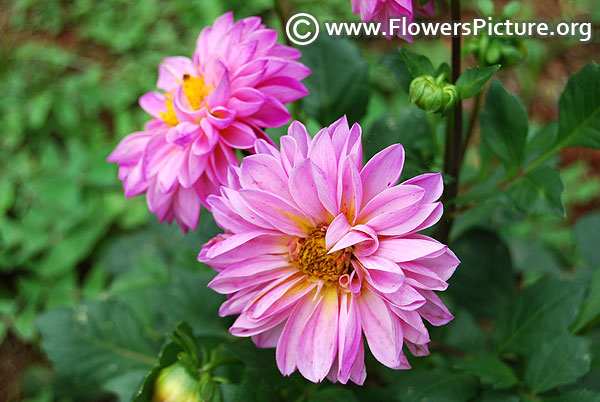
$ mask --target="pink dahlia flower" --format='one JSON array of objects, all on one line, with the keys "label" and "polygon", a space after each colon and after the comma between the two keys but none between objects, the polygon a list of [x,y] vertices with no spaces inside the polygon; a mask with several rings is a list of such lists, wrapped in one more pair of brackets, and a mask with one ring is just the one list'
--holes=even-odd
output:
[{"label": "pink dahlia flower", "polygon": [[261,128],[281,126],[289,121],[290,116],[284,105],[309,93],[300,81],[310,73],[309,69],[297,61],[301,54],[298,50],[276,43],[277,32],[266,28],[259,17],[252,17],[234,22],[232,13],[227,13],[217,19],[212,27],[205,28],[199,36],[192,59],[181,57],[165,58],[159,67],[157,87],[164,92],[150,92],[140,97],[139,104],[151,117],[144,130],[125,137],[108,158],[108,162],[117,162],[126,197],[146,193],[149,209],[158,215],[159,220],[171,222],[174,218],[184,231],[196,228],[202,203],[207,208],[206,197],[218,192],[219,187],[227,182],[227,172],[230,165],[239,165],[235,149],[252,150],[258,137],[270,142]]},{"label": "pink dahlia flower", "polygon": [[444,290],[459,261],[447,246],[418,232],[436,223],[442,215],[442,204],[436,201],[442,193],[443,184],[440,174],[425,174],[396,185],[404,162],[402,145],[392,145],[376,155],[363,167],[360,125],[349,128],[345,117],[310,138],[302,124],[293,121],[286,136],[281,137],[281,153],[265,141],[257,140],[256,154],[245,158],[240,167],[230,169],[227,185],[221,188],[221,195],[207,197],[216,221],[226,232],[205,244],[198,259],[220,271],[208,286],[229,297],[220,308],[221,316],[239,314],[230,331],[234,336],[251,337],[258,347],[276,347],[277,366],[285,376],[297,370],[310,381],[318,382],[327,377],[332,381],[363,383],[366,376],[364,360],[363,334],[373,355],[383,364],[394,369],[410,369],[403,350],[404,344],[416,357],[428,354],[429,335],[422,318],[436,326],[448,323],[453,317],[434,291]]},{"label": "pink dahlia flower", "polygon": [[[414,15],[417,14],[426,17],[433,17],[435,13],[434,2],[435,1],[431,0],[421,7],[420,0],[352,0],[352,9],[354,14],[360,14],[362,21],[374,21],[382,23],[382,31],[388,33],[387,38],[389,39],[394,35],[389,35],[390,30],[389,20],[394,19],[407,18],[407,24],[414,21]],[[411,36],[403,36],[399,31],[397,35],[408,41],[412,42]]]}]

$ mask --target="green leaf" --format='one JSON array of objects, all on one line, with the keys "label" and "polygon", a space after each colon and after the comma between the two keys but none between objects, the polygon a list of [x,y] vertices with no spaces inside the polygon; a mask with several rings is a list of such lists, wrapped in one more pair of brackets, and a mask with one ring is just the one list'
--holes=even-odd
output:
[{"label": "green leaf", "polygon": [[559,106],[559,122],[557,151],[566,146],[576,145],[600,149],[600,96],[598,96],[598,88],[600,88],[600,66],[592,62],[580,72],[571,77],[560,99]]},{"label": "green leaf", "polygon": [[598,246],[598,239],[600,239],[600,212],[589,214],[579,219],[576,224],[574,230],[575,243],[579,251],[590,268],[595,268],[600,266],[600,249]]},{"label": "green leaf", "polygon": [[495,389],[506,389],[514,386],[517,382],[517,378],[510,366],[509,366],[496,356],[490,355],[480,355],[467,358],[459,363],[458,367],[467,373],[477,376],[485,384],[489,384]]},{"label": "green leaf", "polygon": [[519,98],[507,91],[499,80],[495,80],[490,86],[484,110],[480,113],[482,139],[486,144],[505,166],[510,173],[517,173],[524,159],[524,152],[528,131],[528,118],[526,110]]},{"label": "green leaf", "polygon": [[461,262],[453,276],[449,281],[448,293],[457,302],[474,314],[494,317],[500,314],[514,297],[514,288],[511,259],[508,249],[501,239],[493,232],[481,229],[475,229],[466,233],[456,240],[451,246]]},{"label": "green leaf", "polygon": [[464,99],[472,97],[480,93],[488,82],[499,69],[501,65],[494,65],[496,66],[482,67],[476,67],[467,69],[458,79],[455,85],[457,86],[461,99]]},{"label": "green leaf", "polygon": [[[100,303],[87,303],[75,308],[68,308],[47,311],[37,318],[37,325],[41,333],[44,349],[53,364],[57,376],[73,386],[73,393],[82,392],[89,388],[96,389],[100,388],[105,389],[116,385],[117,379],[131,372],[137,372],[137,381],[141,382],[144,373],[151,369],[156,361],[156,348],[144,336],[145,330],[139,320],[126,305],[113,301]],[[124,400],[129,400],[133,393],[132,387],[119,397]],[[135,380],[129,377],[126,382],[130,384]]]},{"label": "green leaf", "polygon": [[402,373],[398,376],[397,385],[393,387],[398,390],[398,401],[405,402],[465,402],[470,400],[477,393],[477,382],[474,377],[464,374],[459,374],[443,369],[433,369],[435,370],[420,371],[414,370]]},{"label": "green leaf", "polygon": [[319,39],[303,49],[302,62],[312,69],[312,73],[303,82],[311,94],[302,98],[301,102],[307,114],[315,118],[323,125],[328,125],[346,114],[350,124],[359,120],[366,112],[369,94],[367,87],[367,65],[363,60],[357,47],[351,42],[345,39],[332,39],[322,35]]},{"label": "green leaf", "polygon": [[495,338],[498,349],[502,352],[513,352],[521,354],[526,354],[535,346],[543,340],[552,338],[561,333],[565,333],[575,316],[583,291],[580,285],[571,281],[564,281],[546,277],[535,284],[524,289],[510,304],[504,314],[497,320]]},{"label": "green leaf", "polygon": [[589,341],[584,338],[567,335],[562,335],[542,342],[535,348],[529,361],[525,373],[525,381],[528,387],[533,393],[537,393],[547,391],[560,385],[570,384],[588,372],[590,366],[591,356],[589,346]]},{"label": "green leaf", "polygon": [[572,391],[558,396],[548,397],[544,397],[544,402],[598,402],[600,399],[600,393],[594,391],[583,389]]},{"label": "green leaf", "polygon": [[326,388],[317,390],[315,393],[311,394],[307,401],[308,402],[358,402],[358,399],[350,390],[341,388],[331,387]]},{"label": "green leaf", "polygon": [[522,402],[518,395],[505,392],[485,390],[476,400],[478,402]]},{"label": "green leaf", "polygon": [[558,169],[551,166],[543,166],[535,169],[525,175],[512,186],[509,191],[510,196],[520,210],[526,213],[536,214],[551,213],[555,214],[561,217],[565,215],[565,211],[561,196],[564,188]]},{"label": "green leaf", "polygon": [[385,54],[382,59],[380,63],[388,68],[392,73],[394,77],[404,91],[408,94],[409,90],[410,84],[413,78],[412,74],[409,71],[407,65],[404,60],[399,51],[394,50]]},{"label": "green leaf", "polygon": [[571,331],[575,333],[579,331],[600,315],[600,266],[595,269],[592,275],[588,292],[587,297],[583,305],[581,313],[578,317]]},{"label": "green leaf", "polygon": [[404,61],[407,67],[408,71],[412,74],[413,78],[418,77],[424,75],[428,75],[435,76],[436,71],[431,62],[426,56],[420,55],[407,50],[404,48],[400,49],[400,54]]}]

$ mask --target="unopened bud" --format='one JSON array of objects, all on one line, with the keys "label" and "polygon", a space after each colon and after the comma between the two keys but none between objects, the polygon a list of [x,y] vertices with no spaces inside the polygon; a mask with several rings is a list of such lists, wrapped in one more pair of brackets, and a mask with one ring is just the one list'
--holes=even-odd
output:
[{"label": "unopened bud", "polygon": [[153,402],[203,402],[201,384],[194,376],[190,374],[187,368],[178,362],[170,366],[165,368],[160,371],[155,382],[155,387],[154,391]]},{"label": "unopened bud", "polygon": [[409,101],[430,113],[445,113],[453,108],[458,99],[458,92],[455,86],[445,82],[446,74],[444,73],[435,78],[430,75],[426,75],[415,78],[411,83],[409,90]]}]

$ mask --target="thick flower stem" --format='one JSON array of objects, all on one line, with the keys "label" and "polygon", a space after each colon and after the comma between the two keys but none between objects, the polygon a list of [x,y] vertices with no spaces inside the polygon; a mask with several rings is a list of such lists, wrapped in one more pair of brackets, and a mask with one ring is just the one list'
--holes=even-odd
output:
[{"label": "thick flower stem", "polygon": [[[452,117],[447,124],[444,165],[444,173],[452,180],[448,185],[444,192],[443,201],[454,200],[458,194],[459,176],[462,159],[462,137],[463,115],[462,101],[458,100]],[[456,207],[454,203],[449,203],[445,202],[445,215],[438,226],[437,237],[442,243],[447,243],[454,219]],[[452,61],[451,80],[454,85],[461,73],[461,38],[460,34],[452,38]],[[461,18],[461,13],[460,0],[451,0],[451,17],[454,22],[459,22]]]}]

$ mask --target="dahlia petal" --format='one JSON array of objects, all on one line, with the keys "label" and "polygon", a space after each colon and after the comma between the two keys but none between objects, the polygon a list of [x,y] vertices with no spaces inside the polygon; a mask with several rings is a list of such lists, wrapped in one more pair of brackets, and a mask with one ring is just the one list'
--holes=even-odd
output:
[{"label": "dahlia petal", "polygon": [[297,355],[297,365],[300,372],[304,377],[314,382],[320,382],[325,378],[331,367],[337,353],[338,327],[338,318],[339,312],[337,290],[329,286],[321,292],[322,298],[317,308],[308,321],[299,340]]},{"label": "dahlia petal", "polygon": [[272,254],[287,253],[289,249],[288,244],[290,238],[285,236],[275,235],[263,235],[255,238],[244,243],[232,250],[215,256],[207,257],[208,252],[211,248],[203,248],[199,254],[198,258],[200,262],[209,262],[213,266],[236,263],[245,260],[250,255]]},{"label": "dahlia petal", "polygon": [[225,294],[235,292],[245,288],[286,276],[294,274],[297,272],[294,268],[284,268],[290,264],[280,258],[268,260],[261,257],[260,264],[243,262],[235,265],[231,268],[221,272],[209,283],[209,287],[219,293]]},{"label": "dahlia petal", "polygon": [[426,343],[420,344],[416,344],[410,341],[406,340],[405,339],[405,343],[408,348],[413,355],[419,357],[425,356],[429,355],[429,351],[428,346]]},{"label": "dahlia petal", "polygon": [[290,124],[288,131],[289,136],[294,139],[303,157],[307,157],[309,145],[312,140],[305,127],[300,121],[295,121]]},{"label": "dahlia petal", "polygon": [[295,305],[298,300],[302,299],[305,295],[316,287],[316,284],[306,283],[306,279],[303,275],[295,278],[293,277],[283,283],[279,284],[266,292],[262,292],[255,297],[248,307],[247,311],[250,316],[257,319],[262,318],[266,318],[279,313]]},{"label": "dahlia petal", "polygon": [[243,198],[253,210],[267,220],[271,222],[280,230],[285,233],[302,237],[310,233],[312,226],[310,221],[303,213],[290,203],[277,195],[260,190],[250,189],[244,189],[239,192]]},{"label": "dahlia petal", "polygon": [[229,295],[227,300],[220,306],[219,311],[219,316],[224,317],[229,315],[240,314],[245,308],[247,304],[260,290],[259,286],[247,288],[235,293]]},{"label": "dahlia petal", "polygon": [[[346,115],[345,115],[340,118],[331,124],[327,129],[329,135],[335,151],[335,160],[345,162],[345,158],[341,158],[346,156],[349,138],[349,133],[350,129],[348,123]],[[344,166],[340,166],[341,169]]]},{"label": "dahlia petal", "polygon": [[126,198],[129,198],[142,193],[147,190],[148,184],[145,178],[142,166],[142,160],[140,160],[128,173],[126,177],[123,180],[124,194]]},{"label": "dahlia petal", "polygon": [[167,131],[165,138],[168,142],[176,145],[180,147],[185,147],[193,141],[201,132],[200,127],[196,124],[188,122],[183,122]]},{"label": "dahlia petal", "polygon": [[195,230],[197,226],[200,213],[200,201],[199,196],[194,188],[186,188],[180,187],[177,191],[177,193],[174,199],[174,208],[177,220],[184,232],[187,233],[189,229]]},{"label": "dahlia petal", "polygon": [[140,97],[138,102],[141,108],[145,111],[156,120],[162,120],[163,116],[160,114],[167,111],[165,104],[165,96],[158,92],[150,92],[145,94]]},{"label": "dahlia petal", "polygon": [[358,356],[359,350],[362,343],[362,336],[361,332],[360,319],[356,302],[353,297],[343,292],[340,297],[339,325],[338,330],[338,367],[336,376],[344,385],[348,380],[353,367]]},{"label": "dahlia petal", "polygon": [[406,262],[400,264],[407,278],[407,283],[414,287],[433,290],[443,291],[448,287],[447,283],[441,279],[433,272],[429,269],[415,262]]},{"label": "dahlia petal", "polygon": [[269,319],[256,321],[251,319],[243,312],[235,321],[230,328],[229,331],[232,335],[240,337],[252,337],[276,327],[284,321],[288,317],[284,314],[271,317]]},{"label": "dahlia petal", "polygon": [[216,88],[211,92],[207,99],[208,106],[212,110],[218,106],[222,106],[226,104],[231,92],[230,82],[229,78],[229,74],[227,68],[223,66],[224,70],[221,77],[220,81]]},{"label": "dahlia petal", "polygon": [[460,261],[456,256],[450,249],[446,249],[444,253],[440,255],[433,258],[425,258],[414,261],[419,264],[426,267],[436,274],[438,277],[444,281],[448,280],[454,272],[456,268],[460,263]]},{"label": "dahlia petal", "polygon": [[285,323],[283,322],[270,329],[256,335],[252,336],[252,340],[258,348],[272,348],[276,347],[284,327]]},{"label": "dahlia petal", "polygon": [[337,161],[331,156],[335,155],[335,150],[331,138],[326,130],[321,130],[314,138],[309,145],[308,156],[319,169],[323,172],[325,180],[329,189],[334,188],[335,183],[337,183]]},{"label": "dahlia petal", "polygon": [[327,253],[331,253],[356,245],[356,244],[371,240],[371,237],[361,231],[351,230],[343,236]]},{"label": "dahlia petal", "polygon": [[405,275],[397,264],[387,259],[375,256],[363,256],[357,258],[365,269],[363,272],[367,281],[378,291],[384,293],[393,293],[398,291],[403,285],[405,281]]},{"label": "dahlia petal", "polygon": [[429,203],[437,201],[441,197],[443,190],[443,179],[441,173],[426,173],[428,174],[423,174],[410,179],[403,182],[402,185],[412,185],[420,187],[424,189],[425,193],[422,200],[423,203]]},{"label": "dahlia petal", "polygon": [[245,158],[241,166],[240,183],[244,188],[262,190],[276,195],[289,201],[293,200],[292,196],[288,190],[288,180],[281,166],[280,162],[270,155],[261,154],[259,155],[252,155]]},{"label": "dahlia petal", "polygon": [[241,117],[248,117],[258,112],[265,102],[265,96],[259,91],[255,89],[246,87],[235,91],[229,99],[227,106],[236,111],[236,116]]},{"label": "dahlia petal", "polygon": [[387,189],[375,196],[363,207],[358,216],[358,221],[364,223],[381,215],[391,212],[402,210],[421,202],[423,196],[426,191],[417,186],[407,185],[398,185]]},{"label": "dahlia petal", "polygon": [[420,230],[430,226],[439,220],[443,211],[440,203],[434,204],[427,204],[414,207],[410,207],[382,214],[368,221],[366,224],[374,229],[379,235],[392,236],[402,235]]},{"label": "dahlia petal", "polygon": [[412,311],[421,308],[427,301],[425,297],[418,291],[408,284],[405,280],[401,287],[396,292],[388,293],[379,292],[379,295],[390,303],[391,307],[395,306],[407,311]]},{"label": "dahlia petal", "polygon": [[404,340],[412,343],[421,345],[430,342],[429,334],[418,311],[410,311],[392,306],[391,309],[400,319],[402,324]]},{"label": "dahlia petal", "polygon": [[191,59],[186,57],[178,56],[176,57],[170,57],[163,59],[159,66],[158,80],[156,86],[160,89],[168,93],[174,91],[176,87],[182,83],[184,74],[189,74],[195,76],[197,75],[197,70]]},{"label": "dahlia petal", "polygon": [[222,197],[218,197],[214,195],[206,197],[216,223],[227,231],[235,233],[258,229],[258,227],[241,218],[240,216],[233,211],[231,205],[228,200]]},{"label": "dahlia petal", "polygon": [[327,231],[325,239],[326,243],[326,249],[328,250],[336,244],[343,237],[351,230],[351,227],[347,220],[346,216],[344,214],[340,214],[333,220],[327,229]]},{"label": "dahlia petal", "polygon": [[107,158],[107,162],[116,162],[122,164],[136,165],[144,153],[146,146],[155,133],[145,132],[135,132],[123,138]]},{"label": "dahlia petal", "polygon": [[401,174],[405,156],[403,147],[399,144],[394,144],[381,151],[368,161],[360,173],[363,184],[363,205],[365,204],[378,194],[386,189],[395,185]]},{"label": "dahlia petal", "polygon": [[157,180],[161,191],[165,193],[170,192],[174,188],[177,181],[178,174],[180,169],[184,162],[185,158],[185,154],[177,152],[173,152],[165,158],[165,163],[161,170],[158,173]]},{"label": "dahlia petal", "polygon": [[431,239],[417,238],[413,236],[401,238],[389,238],[380,240],[379,248],[377,254],[382,257],[387,258],[395,262],[404,262],[426,257],[440,252],[445,250],[448,247]]},{"label": "dahlia petal", "polygon": [[[182,187],[188,189],[194,186],[204,171],[206,167],[208,162],[208,158],[203,155],[197,155],[189,150],[184,158],[184,163],[178,175],[179,181]],[[199,198],[197,202],[201,202]]]},{"label": "dahlia petal", "polygon": [[363,192],[362,182],[359,173],[352,160],[348,158],[343,167],[342,173],[339,177],[337,188],[339,209],[345,213],[350,223],[353,224],[356,222],[362,202]]},{"label": "dahlia petal", "polygon": [[278,368],[283,375],[288,376],[294,372],[298,363],[298,352],[299,342],[304,328],[316,309],[319,305],[320,299],[315,301],[309,293],[302,301],[297,304],[286,322],[285,327],[279,339],[276,351],[276,359]]},{"label": "dahlia petal", "polygon": [[[315,182],[313,161],[306,159],[291,170],[289,177],[289,193],[286,188],[286,193],[292,197],[295,202],[306,214],[309,217],[316,222],[323,223],[329,220],[331,216],[320,200],[316,182]],[[282,177],[283,183],[276,185],[285,190],[287,178]]]},{"label": "dahlia petal", "polygon": [[260,127],[278,127],[288,122],[290,118],[290,114],[280,101],[270,96],[265,98],[265,102],[259,111],[248,117],[248,121]]},{"label": "dahlia petal", "polygon": [[370,349],[374,357],[383,364],[391,368],[397,369],[403,367],[403,361],[401,357],[402,351],[402,328],[389,310],[384,301],[372,292],[363,291],[357,301],[360,314],[362,327]]},{"label": "dahlia petal", "polygon": [[213,108],[207,113],[206,118],[214,127],[221,130],[226,128],[230,126],[234,120],[236,116],[236,112],[232,109],[221,106],[217,106]]},{"label": "dahlia petal", "polygon": [[361,338],[361,342],[359,344],[359,350],[350,374],[350,379],[358,385],[363,385],[366,378],[366,368],[364,360],[364,346]]},{"label": "dahlia petal", "polygon": [[421,289],[419,291],[427,300],[425,304],[418,310],[421,316],[434,326],[439,326],[444,325],[451,321],[454,317],[441,300],[433,291]]},{"label": "dahlia petal", "polygon": [[288,76],[281,77],[276,77],[262,82],[258,88],[263,93],[271,96],[279,100],[280,102],[285,103],[292,102],[300,98],[309,94],[309,92],[305,86],[296,79]]}]

